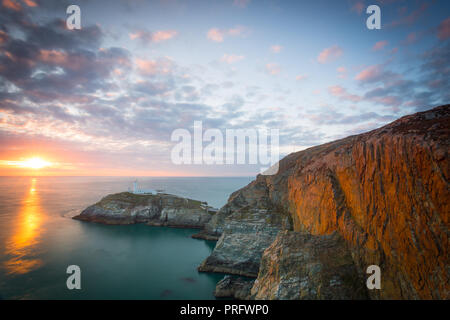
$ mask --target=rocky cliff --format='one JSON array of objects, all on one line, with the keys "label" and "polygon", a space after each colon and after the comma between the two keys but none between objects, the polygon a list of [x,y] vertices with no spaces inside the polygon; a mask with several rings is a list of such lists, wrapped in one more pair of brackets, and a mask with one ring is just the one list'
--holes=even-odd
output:
[{"label": "rocky cliff", "polygon": [[125,224],[144,223],[156,226],[185,227],[188,228],[203,228],[213,215],[211,209],[201,202],[168,194],[160,193],[156,195],[148,194],[135,194],[126,192],[106,196],[97,203],[83,210],[80,215],[73,217],[73,219],[108,224]]},{"label": "rocky cliff", "polygon": [[[417,299],[450,299],[449,276],[449,232],[450,196],[448,151],[450,146],[450,105],[445,105],[431,110],[404,117],[390,124],[367,133],[353,136],[291,154],[280,161],[280,171],[274,176],[261,176],[244,188],[232,194],[228,202],[206,226],[199,236],[220,238],[213,252],[199,267],[199,271],[216,271],[257,277],[251,291],[251,297],[259,299],[330,298]],[[374,264],[381,267],[382,290],[369,290],[365,289],[366,267]]]}]

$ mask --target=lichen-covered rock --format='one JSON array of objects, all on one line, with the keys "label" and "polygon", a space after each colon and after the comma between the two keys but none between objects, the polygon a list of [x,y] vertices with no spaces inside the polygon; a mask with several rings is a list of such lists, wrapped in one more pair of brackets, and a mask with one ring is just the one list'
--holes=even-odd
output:
[{"label": "lichen-covered rock", "polygon": [[178,197],[173,195],[160,193],[156,195],[146,194],[135,194],[126,192],[110,195],[102,199],[97,203],[83,210],[80,215],[73,217],[74,219],[107,224],[124,224],[145,223],[156,226],[164,226],[194,228],[203,228],[210,219],[212,215],[203,204],[199,201]]},{"label": "lichen-covered rock", "polygon": [[254,281],[246,279],[239,277],[231,276],[227,275],[221,280],[217,283],[216,288],[214,292],[215,297],[220,298],[231,298],[241,300],[245,300],[249,297],[251,288],[252,288]]},{"label": "lichen-covered rock", "polygon": [[268,300],[304,299],[367,299],[368,295],[364,280],[358,272],[344,240],[337,234],[319,236],[289,231],[284,231],[279,233],[276,239],[265,251],[262,258],[260,270],[251,292],[253,298]]}]

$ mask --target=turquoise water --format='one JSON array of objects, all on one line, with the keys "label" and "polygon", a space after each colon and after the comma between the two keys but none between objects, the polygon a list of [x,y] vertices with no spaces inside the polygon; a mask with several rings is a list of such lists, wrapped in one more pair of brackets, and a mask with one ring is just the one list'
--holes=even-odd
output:
[{"label": "turquoise water", "polygon": [[[129,178],[83,177],[0,177],[0,298],[5,299],[214,299],[212,294],[216,283],[223,275],[198,273],[196,268],[210,253],[216,243],[189,238],[198,230],[154,227],[144,225],[110,226],[77,221],[70,217],[107,194],[126,190],[134,180]],[[230,193],[248,184],[252,178],[139,178],[142,188],[163,189],[167,192],[208,202],[212,206],[219,207],[225,204]],[[66,286],[66,268],[70,265],[78,265],[81,269],[81,290],[68,290]]]}]

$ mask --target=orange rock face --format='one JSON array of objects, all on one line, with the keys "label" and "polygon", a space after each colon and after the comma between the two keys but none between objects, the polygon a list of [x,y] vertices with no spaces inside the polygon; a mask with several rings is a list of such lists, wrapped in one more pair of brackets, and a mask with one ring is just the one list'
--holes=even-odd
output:
[{"label": "orange rock face", "polygon": [[[386,126],[364,134],[350,137],[289,155],[280,162],[280,172],[274,176],[258,176],[256,183],[264,182],[267,186],[269,197],[273,204],[283,207],[291,216],[294,231],[301,231],[316,235],[338,233],[346,240],[356,264],[363,275],[368,265],[378,264],[382,272],[382,290],[369,290],[371,298],[394,299],[450,299],[449,276],[449,242],[450,190],[448,153],[450,145],[450,104],[432,110],[404,117]],[[251,183],[247,188],[253,188]]]}]

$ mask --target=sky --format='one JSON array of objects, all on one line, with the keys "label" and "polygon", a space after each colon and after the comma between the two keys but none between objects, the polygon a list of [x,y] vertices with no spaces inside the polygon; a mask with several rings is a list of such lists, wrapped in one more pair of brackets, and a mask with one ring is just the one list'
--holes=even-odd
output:
[{"label": "sky", "polygon": [[[196,1],[162,0],[72,1],[56,0],[0,0],[0,175],[213,176],[251,176],[259,172],[256,165],[237,165],[175,164],[170,155],[176,142],[171,140],[172,133],[179,128],[193,132],[194,121],[202,121],[203,129],[218,129],[225,134],[227,129],[279,129],[280,156],[382,126],[402,116],[449,103],[450,2],[446,0],[296,1],[252,0]],[[81,30],[69,30],[66,26],[67,6],[77,4],[81,10]],[[381,8],[381,29],[368,30],[366,8],[373,3]]]}]

